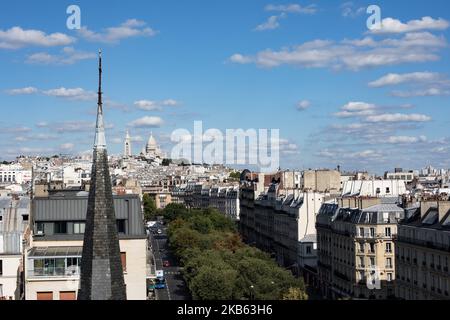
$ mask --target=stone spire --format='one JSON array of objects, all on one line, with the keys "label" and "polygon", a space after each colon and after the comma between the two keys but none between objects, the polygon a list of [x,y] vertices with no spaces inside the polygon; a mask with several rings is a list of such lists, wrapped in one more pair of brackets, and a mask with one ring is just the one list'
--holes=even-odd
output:
[{"label": "stone spire", "polygon": [[78,295],[78,300],[126,300],[126,294],[117,228],[110,175],[109,170],[103,119],[101,82],[102,76],[102,56],[99,52],[99,85],[96,132],[93,154],[93,161],[89,194],[81,265],[80,284]]},{"label": "stone spire", "polygon": [[132,156],[131,145],[131,138],[129,134],[129,132],[127,129],[124,145],[124,157],[130,157]]}]

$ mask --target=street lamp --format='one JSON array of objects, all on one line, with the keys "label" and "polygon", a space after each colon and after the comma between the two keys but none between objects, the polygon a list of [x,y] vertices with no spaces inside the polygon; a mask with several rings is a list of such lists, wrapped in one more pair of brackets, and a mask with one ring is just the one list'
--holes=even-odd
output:
[{"label": "street lamp", "polygon": [[252,284],[250,287],[250,300],[253,300],[253,291],[254,287]]}]

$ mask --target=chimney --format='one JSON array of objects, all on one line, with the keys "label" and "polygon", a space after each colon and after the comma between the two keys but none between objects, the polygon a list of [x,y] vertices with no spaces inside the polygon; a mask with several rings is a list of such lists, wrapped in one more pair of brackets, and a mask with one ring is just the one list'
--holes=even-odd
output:
[{"label": "chimney", "polygon": [[449,211],[450,209],[450,201],[438,201],[438,207],[439,221],[440,223]]},{"label": "chimney", "polygon": [[420,205],[420,209],[421,217],[423,218],[425,215],[429,210],[429,209],[434,207],[435,209],[438,205],[439,204],[435,201],[421,201]]}]

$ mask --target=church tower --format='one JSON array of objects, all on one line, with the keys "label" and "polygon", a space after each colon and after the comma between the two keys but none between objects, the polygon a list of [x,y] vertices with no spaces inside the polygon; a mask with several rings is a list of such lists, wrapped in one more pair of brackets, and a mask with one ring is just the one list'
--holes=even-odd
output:
[{"label": "church tower", "polygon": [[96,131],[93,152],[93,161],[89,194],[81,265],[80,284],[78,295],[78,300],[126,300],[126,291],[120,252],[119,239],[117,229],[111,182],[109,171],[103,115],[102,96],[102,56],[100,50],[99,57],[99,84]]},{"label": "church tower", "polygon": [[129,131],[127,130],[125,139],[124,144],[124,157],[130,157],[132,156],[131,145],[131,139],[129,133]]}]

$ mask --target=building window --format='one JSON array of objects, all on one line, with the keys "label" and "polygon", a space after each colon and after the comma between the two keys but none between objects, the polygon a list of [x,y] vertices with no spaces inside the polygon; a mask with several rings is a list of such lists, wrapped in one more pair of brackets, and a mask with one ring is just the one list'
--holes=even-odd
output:
[{"label": "building window", "polygon": [[386,194],[389,194],[390,193],[390,189],[388,186],[386,189]]},{"label": "building window", "polygon": [[375,253],[375,244],[374,243],[370,243],[370,253]]},{"label": "building window", "polygon": [[392,251],[392,244],[390,243],[386,243],[386,253],[391,253]]},{"label": "building window", "polygon": [[385,229],[385,233],[386,237],[391,237],[391,228],[390,227],[386,227]]},{"label": "building window", "polygon": [[62,301],[71,301],[76,300],[76,292],[74,291],[66,291],[64,292],[60,292],[59,294],[61,302]]},{"label": "building window", "polygon": [[311,246],[306,246],[306,252],[307,254],[311,254],[312,250],[311,251]]},{"label": "building window", "polygon": [[370,259],[371,268],[372,267],[376,265],[375,263],[375,259],[376,258],[372,257]]},{"label": "building window", "polygon": [[85,230],[85,223],[74,223],[73,228],[74,228],[73,231],[74,234],[84,234]]},{"label": "building window", "polygon": [[392,268],[392,258],[387,258],[386,261],[386,268]]},{"label": "building window", "polygon": [[54,225],[54,233],[57,234],[67,234],[67,222],[55,222]]},{"label": "building window", "polygon": [[53,300],[53,292],[37,292],[37,300]]},{"label": "building window", "polygon": [[29,219],[29,215],[27,214],[26,214],[22,215],[23,222],[24,221],[28,221]]},{"label": "building window", "polygon": [[3,217],[4,216],[0,215],[0,221],[2,221]]},{"label": "building window", "polygon": [[365,249],[364,251],[364,243],[359,243],[359,251],[362,253],[364,253]]},{"label": "building window", "polygon": [[370,235],[371,237],[375,237],[375,228],[370,228]]},{"label": "building window", "polygon": [[3,275],[3,260],[0,260],[0,276]]},{"label": "building window", "polygon": [[393,280],[393,274],[391,273],[387,273],[387,281],[390,282]]},{"label": "building window", "polygon": [[118,233],[120,233],[124,234],[125,232],[125,220],[117,220],[117,227]]},{"label": "building window", "polygon": [[364,237],[364,228],[360,227],[362,228],[359,228],[359,233],[360,237]]},{"label": "building window", "polygon": [[126,256],[126,252],[121,252],[121,258],[123,270],[123,272],[126,272],[127,270]]}]

